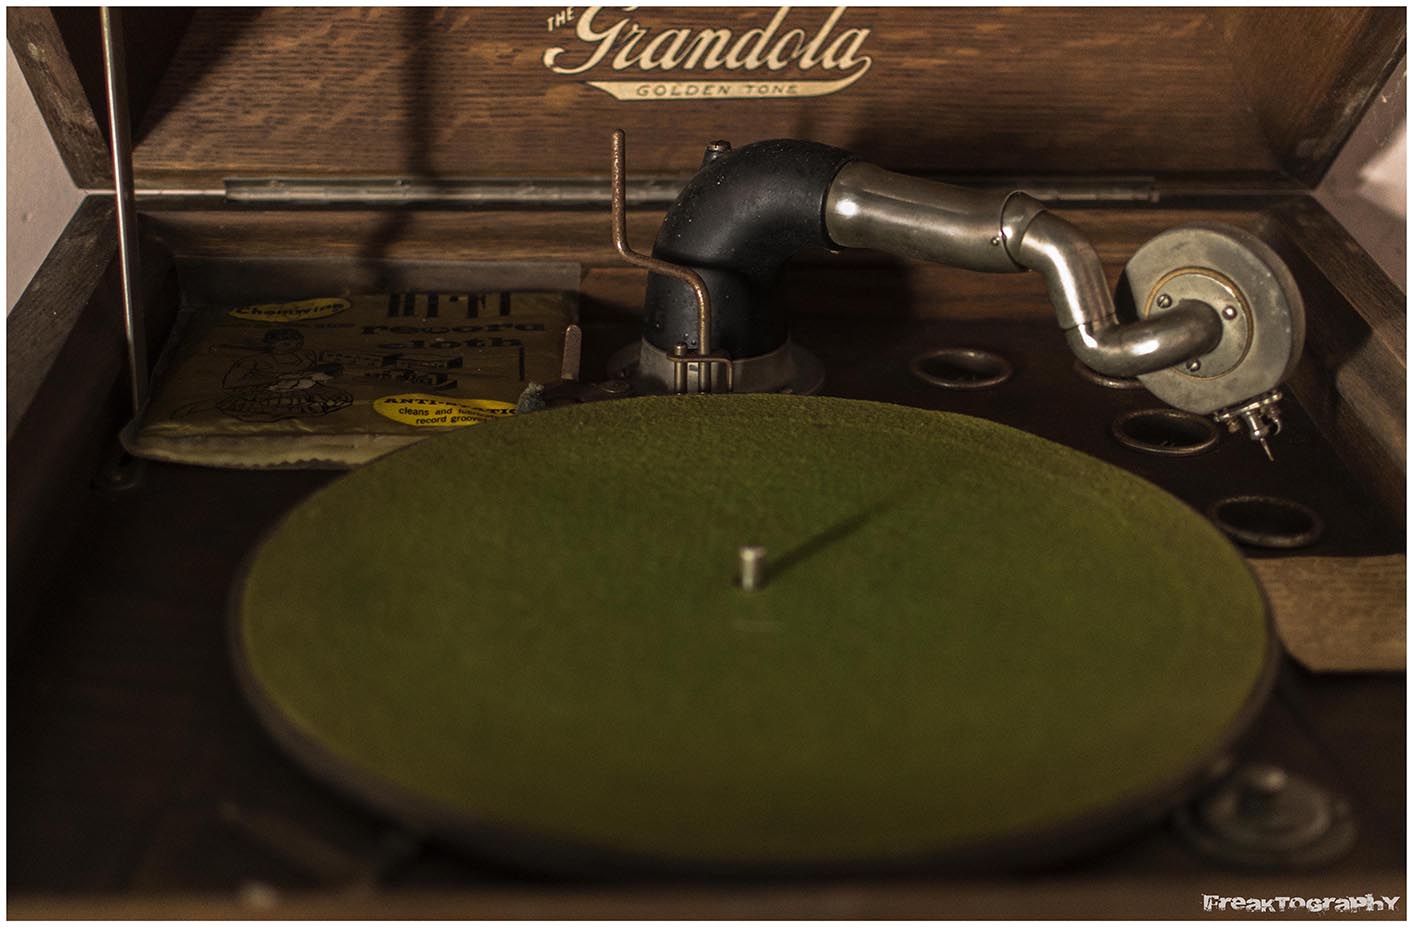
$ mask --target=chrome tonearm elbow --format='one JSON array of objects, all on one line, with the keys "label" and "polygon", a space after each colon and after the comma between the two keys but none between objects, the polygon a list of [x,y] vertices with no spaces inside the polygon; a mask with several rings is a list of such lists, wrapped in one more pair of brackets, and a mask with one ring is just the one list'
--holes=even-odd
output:
[{"label": "chrome tonearm elbow", "polygon": [[1160,400],[1185,411],[1211,415],[1234,431],[1243,429],[1271,455],[1266,440],[1280,429],[1278,386],[1291,374],[1303,348],[1304,312],[1298,288],[1280,258],[1255,236],[1232,226],[1199,223],[1166,231],[1142,246],[1124,269],[1124,290],[1133,298],[1132,318],[1120,319],[1097,253],[1083,232],[1024,193],[995,194],[923,180],[854,161],[843,166],[829,187],[825,204],[825,230],[837,245],[870,248],[983,272],[1035,271],[1042,277],[1071,351],[1094,372],[1115,377],[1135,377]]},{"label": "chrome tonearm elbow", "polygon": [[870,248],[977,271],[990,272],[1035,271],[1045,280],[1049,295],[1072,352],[1091,369],[1108,376],[1133,377],[1180,364],[1211,350],[1222,339],[1222,320],[1215,308],[1196,300],[1154,318],[1120,323],[1097,252],[1079,229],[1047,211],[1041,203],[1024,193],[999,194],[962,188],[898,174],[861,162],[852,162],[837,174],[826,199],[825,229],[837,245]]},{"label": "chrome tonearm elbow", "polygon": [[1122,323],[1118,319],[1098,255],[1086,237],[1074,225],[1047,212],[1037,213],[1019,233],[1019,243],[1006,242],[1017,263],[1042,275],[1071,351],[1086,365],[1100,374],[1117,377],[1135,377],[1186,362],[1215,348],[1223,336],[1223,322],[1217,310],[1202,301],[1187,300],[1163,315]]}]

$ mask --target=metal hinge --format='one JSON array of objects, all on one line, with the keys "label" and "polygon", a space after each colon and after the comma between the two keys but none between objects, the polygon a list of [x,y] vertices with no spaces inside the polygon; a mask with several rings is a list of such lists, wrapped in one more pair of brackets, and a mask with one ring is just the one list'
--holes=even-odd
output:
[{"label": "metal hinge", "polygon": [[[585,178],[432,180],[393,178],[296,179],[292,178],[236,178],[224,180],[222,188],[190,189],[139,188],[136,192],[139,201],[217,199],[246,205],[371,206],[406,205],[494,208],[593,208],[609,206],[610,196],[608,178]],[[938,179],[969,186],[1006,187],[1022,191],[1047,204],[1156,203],[1162,198],[1154,179],[1093,180],[1022,179],[1010,182],[951,177]],[[690,178],[686,177],[637,177],[626,190],[628,206],[669,207]]]},{"label": "metal hinge", "polygon": [[[237,178],[224,181],[224,197],[228,202],[255,205],[413,205],[493,208],[536,207],[608,207],[610,199],[608,179],[591,178],[434,180],[393,178],[294,179],[290,178]],[[1010,186],[1049,204],[1156,203],[1160,197],[1153,178],[1125,179],[1023,179],[1010,183],[986,182],[988,186]],[[650,177],[633,180],[626,192],[629,206],[670,206],[689,177]]]},{"label": "metal hinge", "polygon": [[1053,179],[1035,180],[1022,179],[1016,183],[1016,188],[1047,204],[1143,203],[1150,204],[1158,202],[1160,197],[1156,182],[1153,178],[1126,178],[1109,180],[1089,178],[1071,181],[1057,181]]},{"label": "metal hinge", "polygon": [[[345,179],[321,180],[275,179],[226,179],[225,196],[229,202],[257,205],[371,205],[409,204],[492,208],[507,207],[607,207],[610,202],[609,178],[427,180],[423,179]],[[680,178],[638,178],[626,192],[629,206],[663,206],[671,204],[687,180]]]}]

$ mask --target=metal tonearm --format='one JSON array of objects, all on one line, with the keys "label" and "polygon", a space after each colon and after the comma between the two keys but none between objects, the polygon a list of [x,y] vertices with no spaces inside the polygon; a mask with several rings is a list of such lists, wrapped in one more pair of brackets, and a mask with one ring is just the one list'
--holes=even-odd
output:
[{"label": "metal tonearm", "polygon": [[789,139],[754,143],[733,151],[728,142],[710,142],[701,167],[667,213],[650,258],[632,251],[625,240],[623,131],[613,133],[614,243],[625,260],[651,270],[637,368],[639,378],[680,393],[691,389],[683,365],[699,364],[696,391],[711,391],[710,365],[725,365],[728,390],[763,391],[794,388],[800,352],[792,350],[783,314],[770,297],[780,266],[801,248],[867,248],[980,272],[1003,273],[1034,271],[1042,278],[1069,348],[1083,364],[1101,376],[1136,378],[1158,398],[1184,411],[1211,415],[1262,444],[1279,429],[1278,386],[1290,375],[1303,347],[1304,316],[1298,288],[1278,256],[1256,237],[1234,226],[1198,223],[1164,231],[1137,251],[1124,271],[1126,305],[1117,306],[1096,250],[1081,230],[1023,191],[970,189],[888,171],[831,146]]}]

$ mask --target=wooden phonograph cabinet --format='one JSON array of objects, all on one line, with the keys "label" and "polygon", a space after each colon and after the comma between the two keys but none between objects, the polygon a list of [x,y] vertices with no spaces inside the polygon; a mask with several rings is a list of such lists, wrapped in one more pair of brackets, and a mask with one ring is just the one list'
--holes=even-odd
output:
[{"label": "wooden phonograph cabinet", "polygon": [[[1405,295],[1311,195],[1361,118],[1403,66],[1405,15],[1396,8],[264,8],[120,9],[115,33],[93,8],[10,8],[8,40],[84,201],[8,319],[9,909],[13,917],[546,917],[1240,917],[1231,898],[1384,899],[1404,895]],[[845,151],[896,179],[856,181],[861,203],[913,205],[898,174],[1027,203],[1092,242],[1106,294],[1124,290],[1128,261],[1168,228],[1233,225],[1285,269],[1303,307],[1303,343],[1281,383],[1280,421],[1177,412],[1129,378],[1085,369],[1054,317],[1066,297],[1039,273],[976,273],[1012,244],[1007,225],[966,259],[906,237],[911,217],[877,239],[893,247],[842,247],[849,202],[827,200],[833,247],[806,248],[782,267],[768,304],[822,372],[820,394],[977,416],[1074,448],[1154,483],[1227,530],[1259,580],[1283,648],[1263,699],[1210,774],[1137,827],[1057,865],[1014,861],[710,879],[629,871],[604,879],[458,848],[331,788],[280,749],[254,714],[231,664],[227,605],[252,550],[291,509],[340,475],[331,469],[212,467],[129,458],[119,438],[188,304],[240,305],[415,288],[464,266],[515,265],[523,275],[577,264],[580,404],[636,390],[647,275],[618,254],[610,227],[612,132],[626,133],[626,238],[644,254],[687,181],[762,139],[794,139],[828,146],[781,150],[782,175]],[[127,121],[133,203],[120,255],[109,109]],[[770,204],[743,196],[722,222],[747,222]],[[111,100],[105,41],[127,78]],[[1154,550],[1169,542],[1165,525],[1152,524]],[[137,316],[128,344],[126,293]]]}]

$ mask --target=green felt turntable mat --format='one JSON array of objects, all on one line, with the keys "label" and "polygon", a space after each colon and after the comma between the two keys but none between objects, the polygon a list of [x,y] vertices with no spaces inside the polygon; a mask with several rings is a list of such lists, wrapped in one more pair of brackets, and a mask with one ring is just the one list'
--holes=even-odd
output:
[{"label": "green felt turntable mat", "polygon": [[[970,417],[847,400],[748,395],[651,398],[583,405],[475,426],[390,455],[331,484],[292,513],[254,553],[233,614],[237,661],[246,691],[277,738],[318,775],[388,811],[486,849],[712,868],[872,866],[1046,843],[1078,847],[1077,834],[1122,824],[1182,786],[1229,745],[1264,696],[1273,652],[1263,596],[1240,556],[1201,516],[1151,484],[1088,456],[1007,427]],[[747,593],[734,584],[739,545],[768,548],[767,586]]]}]

